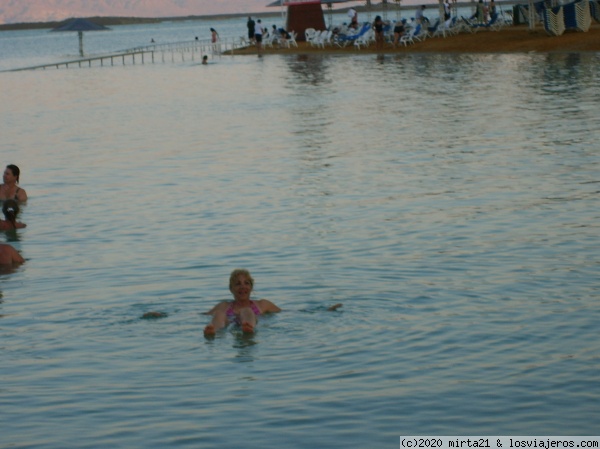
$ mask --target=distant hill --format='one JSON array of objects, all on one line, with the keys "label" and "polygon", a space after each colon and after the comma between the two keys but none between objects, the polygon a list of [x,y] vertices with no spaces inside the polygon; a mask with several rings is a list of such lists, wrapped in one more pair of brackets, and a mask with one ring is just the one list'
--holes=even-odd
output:
[{"label": "distant hill", "polygon": [[262,0],[102,0],[84,1],[62,0],[0,0],[0,24],[50,22],[59,22],[71,17],[109,16],[114,17],[178,17],[192,15],[206,15],[224,13],[239,13],[246,14],[251,11],[264,11],[268,1]]}]

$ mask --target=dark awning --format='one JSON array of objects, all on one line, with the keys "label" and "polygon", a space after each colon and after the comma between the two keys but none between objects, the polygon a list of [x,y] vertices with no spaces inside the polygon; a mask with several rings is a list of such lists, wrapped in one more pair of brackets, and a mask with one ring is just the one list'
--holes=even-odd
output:
[{"label": "dark awning", "polygon": [[110,28],[92,22],[86,19],[79,18],[77,19],[73,19],[68,22],[67,23],[53,29],[50,31],[95,31],[110,30]]},{"label": "dark awning", "polygon": [[[321,4],[346,3],[349,2],[355,2],[360,0],[321,0]],[[281,4],[291,0],[277,0],[265,6],[270,7],[278,7],[283,5]]]}]

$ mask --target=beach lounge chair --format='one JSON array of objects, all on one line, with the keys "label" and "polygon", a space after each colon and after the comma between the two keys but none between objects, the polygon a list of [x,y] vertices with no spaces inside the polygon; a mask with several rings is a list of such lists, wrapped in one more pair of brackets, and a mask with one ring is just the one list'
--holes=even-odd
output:
[{"label": "beach lounge chair", "polygon": [[564,21],[564,17],[563,8],[559,6],[560,7],[554,8],[545,8],[543,15],[543,19],[545,31],[550,35],[555,36],[559,36],[563,34],[565,30]]},{"label": "beach lounge chair", "polygon": [[432,26],[428,27],[427,26],[426,32],[428,37],[434,36],[440,26],[440,19],[438,18]]},{"label": "beach lounge chair", "polygon": [[583,0],[563,5],[564,22],[566,30],[575,30],[584,32],[588,31],[591,25],[591,19],[589,3]]},{"label": "beach lounge chair", "polygon": [[487,24],[487,28],[488,28],[493,31],[499,31],[504,25],[505,24],[503,18],[500,14],[496,13],[492,14],[491,19]]},{"label": "beach lounge chair", "polygon": [[464,24],[463,30],[473,33],[477,32],[478,29],[474,26],[477,25],[469,19],[463,16],[461,16],[462,23]]},{"label": "beach lounge chair", "polygon": [[499,16],[497,13],[493,13],[489,22],[481,24],[479,23],[475,23],[464,17],[462,17],[463,21],[471,28],[472,32],[476,32],[481,29],[487,29],[497,31],[502,27],[498,21]]},{"label": "beach lounge chair", "polygon": [[371,29],[371,23],[365,22],[361,27],[358,33],[350,35],[341,35],[336,38],[335,44],[340,47],[345,47],[350,43],[354,44],[355,40],[362,36]]},{"label": "beach lounge chair", "polygon": [[400,38],[400,43],[402,43],[405,47],[409,44],[414,44],[418,34],[421,32],[422,25],[417,23],[417,27],[412,28],[405,34]]},{"label": "beach lounge chair", "polygon": [[306,28],[304,33],[305,35],[305,41],[309,44],[314,37],[316,32],[317,31],[313,28]]},{"label": "beach lounge chair", "polygon": [[365,47],[365,48],[369,46],[373,37],[373,31],[374,30],[370,29],[368,31],[361,36],[358,37],[354,42],[354,44],[355,48],[360,49],[361,47]]},{"label": "beach lounge chair", "polygon": [[296,40],[297,34],[295,31],[291,31],[289,32],[290,36],[287,41],[288,44],[288,48],[292,46],[297,47],[298,47],[297,41]]},{"label": "beach lounge chair", "polygon": [[448,35],[452,35],[456,34],[460,31],[460,27],[456,26],[457,21],[455,16],[452,18],[447,20],[443,23],[439,25],[437,29],[433,34],[434,38],[435,37],[443,36],[444,38]]},{"label": "beach lounge chair", "polygon": [[590,12],[591,16],[598,22],[600,22],[600,3],[596,0],[590,0],[589,2]]}]

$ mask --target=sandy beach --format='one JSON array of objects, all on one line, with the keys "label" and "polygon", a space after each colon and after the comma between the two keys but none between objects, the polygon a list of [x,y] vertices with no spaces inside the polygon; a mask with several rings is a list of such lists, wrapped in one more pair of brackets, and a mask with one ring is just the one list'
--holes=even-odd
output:
[{"label": "sandy beach", "polygon": [[[527,25],[507,26],[498,31],[481,30],[476,33],[464,32],[454,36],[429,38],[422,42],[417,42],[413,45],[394,48],[390,45],[386,45],[383,52],[377,51],[374,44],[367,48],[356,49],[350,45],[344,48],[329,45],[326,49],[314,47],[304,42],[298,42],[298,48],[263,48],[263,54],[273,54],[336,53],[343,54],[366,53],[417,53],[421,52],[436,53],[448,52],[463,53],[497,53],[542,52],[600,52],[600,24],[593,22],[588,32],[577,32],[569,31],[560,36],[549,36],[540,25],[535,31],[530,31]],[[237,49],[235,54],[256,54],[256,47],[248,47],[241,49]]]}]

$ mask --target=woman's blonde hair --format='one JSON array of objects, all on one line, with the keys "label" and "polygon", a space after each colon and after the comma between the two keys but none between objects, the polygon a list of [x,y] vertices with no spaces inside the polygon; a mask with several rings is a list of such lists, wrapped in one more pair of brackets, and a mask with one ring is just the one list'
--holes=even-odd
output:
[{"label": "woman's blonde hair", "polygon": [[242,275],[247,278],[250,282],[252,289],[254,285],[254,280],[249,271],[245,269],[236,269],[231,272],[229,283],[229,287],[230,291],[232,290],[235,280],[241,275]]}]

